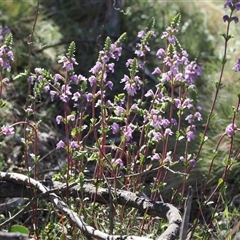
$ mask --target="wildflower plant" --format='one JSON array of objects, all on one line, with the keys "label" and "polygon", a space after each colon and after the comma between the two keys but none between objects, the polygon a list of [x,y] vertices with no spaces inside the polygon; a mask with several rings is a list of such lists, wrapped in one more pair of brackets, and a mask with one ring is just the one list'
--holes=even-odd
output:
[{"label": "wildflower plant", "polygon": [[[15,79],[27,79],[33,91],[29,98],[29,104],[26,108],[27,120],[10,125],[4,124],[0,129],[0,135],[11,135],[15,133],[15,126],[22,124],[31,128],[33,138],[25,138],[25,145],[34,143],[34,153],[30,154],[37,166],[39,159],[37,152],[37,130],[40,122],[33,124],[29,122],[30,116],[34,115],[33,105],[42,94],[48,94],[51,103],[59,102],[63,108],[63,112],[55,117],[56,124],[64,127],[64,138],[56,143],[56,151],[64,150],[66,155],[66,178],[62,177],[67,183],[78,178],[81,183],[85,181],[83,177],[88,162],[94,162],[94,170],[91,177],[96,185],[101,184],[113,185],[115,191],[119,187],[142,194],[147,174],[153,175],[149,197],[152,200],[159,200],[161,193],[168,182],[169,172],[178,173],[172,170],[173,165],[179,165],[184,170],[180,174],[182,180],[173,192],[171,199],[173,202],[177,196],[182,204],[186,195],[187,179],[193,168],[198,168],[198,163],[201,159],[201,152],[208,139],[208,134],[210,123],[214,117],[214,111],[220,90],[223,88],[222,79],[227,58],[228,41],[233,38],[229,33],[229,27],[232,22],[238,24],[238,17],[234,14],[240,10],[240,1],[228,0],[224,6],[231,13],[222,17],[227,26],[226,33],[222,34],[225,44],[221,71],[219,80],[215,82],[216,89],[211,109],[206,120],[202,115],[203,110],[197,96],[196,80],[202,76],[202,64],[198,55],[194,60],[190,60],[188,53],[180,43],[178,39],[178,31],[181,15],[177,14],[163,33],[161,37],[165,42],[155,53],[159,65],[151,73],[158,80],[153,88],[147,88],[147,79],[143,73],[147,66],[148,55],[151,51],[151,40],[155,38],[153,19],[147,28],[139,32],[133,58],[127,60],[125,64],[127,71],[119,79],[115,79],[115,72],[123,50],[122,46],[127,36],[125,32],[114,42],[107,36],[103,49],[99,53],[96,63],[89,71],[89,76],[84,76],[75,72],[75,66],[79,64],[75,56],[76,47],[74,41],[70,44],[66,55],[60,56],[58,62],[61,66],[61,72],[54,74],[43,68],[35,68],[33,72],[27,71],[15,77]],[[232,120],[225,128],[211,154],[211,163],[206,177],[206,181],[199,198],[199,210],[197,218],[191,229],[193,236],[202,212],[217,193],[216,205],[212,210],[212,215],[208,223],[211,228],[214,221],[214,216],[221,202],[220,188],[225,184],[227,175],[239,157],[240,152],[234,150],[234,140],[238,130],[237,123],[240,107],[240,96],[233,110]],[[214,161],[218,154],[220,144],[227,139],[230,143],[229,151],[225,163],[225,168],[223,174],[211,194],[207,195],[207,189]],[[9,83],[8,75],[14,58],[11,48],[13,36],[9,35],[0,49],[0,99],[2,99],[2,86]],[[114,97],[110,94],[115,84],[123,86]],[[240,71],[239,58],[233,68],[236,73]],[[119,213],[124,217],[124,209]],[[205,123],[203,132],[201,132],[203,123]],[[145,225],[143,219],[141,226]],[[37,178],[37,170],[34,177]]]}]

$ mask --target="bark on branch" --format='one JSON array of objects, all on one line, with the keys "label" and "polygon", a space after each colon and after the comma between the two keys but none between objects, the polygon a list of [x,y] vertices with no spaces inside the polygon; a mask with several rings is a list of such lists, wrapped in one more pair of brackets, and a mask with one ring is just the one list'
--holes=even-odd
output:
[{"label": "bark on branch", "polygon": [[[66,194],[66,184],[58,182],[53,182],[53,188],[51,190],[38,181],[24,175],[16,173],[10,173],[0,172],[0,198],[8,198],[17,197],[32,198],[32,188],[36,189],[40,197],[44,196],[46,198],[53,204],[54,208],[58,210],[79,228],[85,235],[104,240],[106,239],[113,240],[118,239],[147,240],[148,238],[124,235],[110,235],[97,230],[90,226],[86,225],[82,219],[73,211],[68,206],[57,194]],[[179,236],[179,231],[182,220],[178,210],[173,205],[157,201],[151,201],[142,197],[140,197],[133,193],[128,191],[120,190],[109,192],[109,189],[101,188],[96,188],[93,184],[87,183],[80,187],[80,185],[76,183],[72,183],[70,184],[69,194],[74,197],[87,197],[92,200],[105,204],[109,204],[110,194],[114,196],[114,200],[117,204],[135,208],[143,212],[152,216],[158,216],[167,219],[169,225],[165,232],[156,239],[161,240],[175,239]],[[36,194],[34,198],[39,197]]]}]

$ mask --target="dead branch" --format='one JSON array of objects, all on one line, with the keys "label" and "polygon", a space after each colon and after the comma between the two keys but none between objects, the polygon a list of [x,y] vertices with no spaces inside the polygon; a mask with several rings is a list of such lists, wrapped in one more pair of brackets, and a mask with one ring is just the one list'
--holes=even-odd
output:
[{"label": "dead branch", "polygon": [[[44,194],[45,198],[49,199],[54,206],[54,208],[58,210],[72,222],[87,236],[93,237],[97,239],[107,239],[111,240],[120,239],[127,239],[137,240],[135,239],[147,240],[147,238],[142,237],[123,235],[125,236],[109,235],[93,228],[93,227],[86,225],[82,219],[78,217],[76,213],[72,211],[64,201],[55,194],[57,193],[66,194],[66,184],[58,182],[53,182],[54,189],[50,190],[40,182],[21,174],[0,172],[0,197],[4,198],[9,197],[26,197],[30,198],[35,197],[36,199],[39,195],[32,196],[32,188],[36,189],[38,194]],[[87,183],[82,188],[77,183],[73,183],[70,187],[69,194],[74,197],[79,196],[87,197],[91,200],[95,199],[95,201],[108,205],[110,194],[114,195],[114,200],[117,204],[135,208],[152,216],[156,216],[163,217],[168,220],[169,225],[166,231],[158,238],[159,240],[168,239],[176,239],[179,233],[179,229],[182,221],[178,210],[173,205],[157,201],[151,201],[128,191],[120,190],[110,192],[107,188],[96,188],[93,184]],[[20,188],[19,185],[23,185]]]},{"label": "dead branch", "polygon": [[9,240],[30,240],[27,235],[25,235],[17,233],[12,233],[0,232],[0,239]]}]

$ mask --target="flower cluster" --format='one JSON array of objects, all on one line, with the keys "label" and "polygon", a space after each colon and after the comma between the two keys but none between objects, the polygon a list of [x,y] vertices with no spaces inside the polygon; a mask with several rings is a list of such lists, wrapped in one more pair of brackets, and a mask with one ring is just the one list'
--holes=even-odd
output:
[{"label": "flower cluster", "polygon": [[10,71],[11,69],[11,64],[14,60],[14,56],[12,51],[11,48],[12,41],[12,37],[10,34],[6,40],[5,39],[5,44],[0,47],[0,66],[3,70]]},{"label": "flower cluster", "polygon": [[10,33],[11,35],[11,30],[6,26],[0,26],[0,42],[4,42],[6,38],[6,35],[7,37]]},{"label": "flower cluster", "polygon": [[[230,8],[232,12],[236,10],[236,11],[240,11],[240,1],[238,0],[227,0],[225,4],[224,3],[224,8]],[[224,15],[223,17],[223,21],[225,22],[229,22],[234,21],[236,25],[239,22],[239,18],[236,16],[228,15]]]},{"label": "flower cluster", "polygon": [[10,126],[5,126],[5,125],[1,127],[1,133],[5,135],[11,135],[15,133],[14,130],[14,128]]},{"label": "flower cluster", "polygon": [[107,87],[111,90],[113,87],[113,82],[108,80],[107,78],[109,73],[113,73],[114,71],[115,63],[109,61],[112,59],[116,61],[118,61],[122,53],[122,48],[120,45],[123,40],[126,37],[122,35],[118,41],[114,43],[111,43],[110,37],[106,39],[105,45],[103,50],[99,52],[99,55],[98,60],[95,65],[91,68],[89,72],[92,74],[88,79],[89,82],[91,87],[95,86],[93,85],[97,85],[101,88],[104,87],[102,86]]},{"label": "flower cluster", "polygon": [[226,3],[224,4],[224,8],[228,8],[228,7],[232,9],[230,10],[235,10],[240,11],[240,1],[238,0],[226,0]]},{"label": "flower cluster", "polygon": [[235,68],[233,68],[235,72],[239,72],[240,70],[240,58],[238,58],[237,62],[234,67]]},{"label": "flower cluster", "polygon": [[[61,64],[65,74],[58,74],[52,75],[44,69],[36,68],[32,74],[28,78],[29,82],[34,85],[35,92],[49,92],[52,101],[58,98],[64,105],[66,110],[63,116],[61,115],[56,116],[55,120],[57,124],[67,124],[70,135],[65,141],[62,140],[58,142],[56,148],[59,149],[63,148],[72,151],[80,149],[80,143],[75,136],[82,131],[84,127],[77,129],[78,119],[83,118],[80,113],[87,111],[89,105],[95,118],[85,117],[84,122],[88,119],[90,123],[88,127],[89,131],[95,131],[94,137],[99,136],[103,141],[113,136],[115,140],[111,140],[113,152],[117,149],[127,152],[136,145],[135,140],[136,136],[141,135],[141,145],[149,146],[158,145],[161,141],[163,146],[168,146],[169,139],[185,139],[186,145],[195,140],[196,136],[197,122],[202,120],[200,108],[196,106],[196,101],[190,98],[188,93],[195,90],[195,81],[202,73],[201,65],[196,61],[189,60],[187,51],[183,50],[178,41],[176,36],[178,23],[181,19],[179,14],[162,35],[162,39],[166,39],[166,48],[160,48],[155,54],[160,60],[163,66],[158,66],[153,70],[152,74],[156,75],[158,83],[154,89],[146,89],[145,80],[138,75],[139,72],[145,69],[147,53],[150,52],[149,42],[152,37],[156,37],[152,29],[138,32],[139,43],[136,44],[135,57],[127,60],[126,65],[128,69],[129,73],[125,73],[119,82],[124,84],[123,89],[127,94],[121,93],[114,97],[114,99],[107,99],[106,90],[112,90],[114,84],[111,79],[111,75],[115,70],[115,65],[122,53],[121,43],[126,35],[121,36],[115,43],[112,43],[110,37],[106,39],[104,47],[99,53],[98,59],[93,67],[89,70],[90,76],[86,78],[80,74],[78,76],[74,71],[74,66],[78,64],[74,56],[75,45],[71,42],[67,55],[60,57],[59,63]],[[165,164],[171,164],[176,158],[167,148],[162,150],[161,156],[157,153],[150,158],[153,160],[161,160]],[[113,165],[123,166],[120,155],[116,155]],[[70,100],[78,111],[70,111],[69,104]],[[118,146],[114,146],[120,136],[120,142]],[[94,113],[95,109],[99,112],[98,116]],[[175,88],[178,88],[178,94],[175,94]],[[95,147],[100,149],[96,142]],[[104,147],[99,152],[104,151]],[[100,144],[104,146],[105,142]]]}]

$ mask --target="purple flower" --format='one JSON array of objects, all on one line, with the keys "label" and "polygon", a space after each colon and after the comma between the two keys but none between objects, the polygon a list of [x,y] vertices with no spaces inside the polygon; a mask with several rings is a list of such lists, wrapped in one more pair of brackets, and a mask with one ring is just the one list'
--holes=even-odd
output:
[{"label": "purple flower", "polygon": [[177,38],[173,35],[168,37],[168,41],[172,44],[175,44],[177,40]]},{"label": "purple flower", "polygon": [[186,50],[183,50],[182,53],[182,58],[181,59],[184,64],[187,64],[188,62],[188,56],[189,56]]},{"label": "purple flower", "polygon": [[5,125],[1,127],[2,134],[7,135],[11,135],[15,133],[14,130],[14,128],[10,126],[5,126]]},{"label": "purple flower", "polygon": [[8,71],[8,73],[11,69],[11,65],[10,64],[14,59],[13,53],[12,52],[8,46],[4,45],[0,47],[0,64],[3,68],[4,69]]},{"label": "purple flower", "polygon": [[59,114],[56,118],[56,123],[59,124],[61,123],[63,117],[60,115]]},{"label": "purple flower", "polygon": [[37,79],[39,82],[43,82],[41,81],[45,78],[44,77],[43,75],[39,75]]},{"label": "purple flower", "polygon": [[132,64],[133,60],[134,59],[128,59],[126,63],[126,67],[128,67]]},{"label": "purple flower", "polygon": [[188,142],[189,142],[195,139],[195,135],[196,127],[195,125],[192,125],[188,127],[187,130],[186,137]]},{"label": "purple flower", "polygon": [[124,127],[124,136],[127,142],[129,142],[132,138],[132,134],[134,130],[132,129],[132,125],[131,124],[129,125]]},{"label": "purple flower", "polygon": [[239,21],[239,18],[236,16],[232,17],[232,18],[236,25]]},{"label": "purple flower", "polygon": [[86,81],[87,80],[86,77],[82,76],[84,75],[79,74],[78,77],[78,81]]},{"label": "purple flower", "polygon": [[66,62],[65,64],[64,62],[63,68],[65,68],[67,72],[73,71],[73,64],[70,62]]},{"label": "purple flower", "polygon": [[233,68],[235,72],[239,72],[240,70],[240,58],[238,58],[237,62],[234,67],[235,68]]},{"label": "purple flower", "polygon": [[171,129],[170,128],[166,128],[165,131],[164,136],[166,136],[170,135],[170,137],[173,133]]},{"label": "purple flower", "polygon": [[122,159],[119,158],[115,160],[113,158],[112,163],[113,165],[118,166],[121,168],[124,166]]},{"label": "purple flower", "polygon": [[10,71],[11,67],[10,63],[8,63],[10,62],[6,60],[2,62],[4,63],[2,65],[5,70]]},{"label": "purple flower", "polygon": [[153,126],[153,127],[158,129],[161,128],[162,118],[162,116],[160,115],[158,110],[152,109],[150,112],[149,116],[146,117],[146,120],[147,118],[151,126]]},{"label": "purple flower", "polygon": [[121,80],[120,82],[122,83],[125,82],[129,82],[130,80],[130,78],[126,75],[124,73],[124,76]]},{"label": "purple flower", "polygon": [[163,162],[168,163],[172,163],[172,157],[171,156],[167,156],[164,160]]},{"label": "purple flower", "polygon": [[162,34],[161,38],[164,39],[162,38],[167,38],[169,35],[169,33],[165,31],[162,33]]},{"label": "purple flower", "polygon": [[199,65],[194,61],[193,61],[185,67],[185,76],[186,82],[188,85],[192,85],[195,79],[202,74],[202,69],[200,65]]},{"label": "purple flower", "polygon": [[111,127],[112,129],[112,133],[114,134],[118,133],[119,129],[119,125],[118,124],[114,122]]},{"label": "purple flower", "polygon": [[176,125],[177,125],[177,120],[175,118],[171,118],[171,124]]},{"label": "purple flower", "polygon": [[61,88],[61,92],[66,94],[67,95],[72,95],[71,90],[70,92],[71,86],[67,85],[69,84],[64,84]]},{"label": "purple flower", "polygon": [[161,48],[157,51],[156,56],[160,58],[161,58],[165,56],[165,50],[162,48]]},{"label": "purple flower", "polygon": [[73,95],[72,100],[77,101],[78,101],[78,100],[81,96],[79,92],[75,92]]},{"label": "purple flower", "polygon": [[88,93],[84,95],[84,96],[89,103],[91,101],[93,97],[92,93]]},{"label": "purple flower", "polygon": [[189,109],[190,109],[194,106],[191,104],[191,99],[187,98],[186,98],[183,103],[182,105],[188,108]]},{"label": "purple flower", "polygon": [[223,17],[223,21],[226,22],[228,22],[230,18],[229,17],[228,15],[224,15]]},{"label": "purple flower", "polygon": [[44,91],[47,92],[50,90],[50,85],[49,84],[45,84],[43,88]]},{"label": "purple flower", "polygon": [[148,91],[145,95],[145,97],[153,96],[154,95],[154,91],[153,93],[152,89],[148,90]]},{"label": "purple flower", "polygon": [[60,95],[60,99],[64,102],[67,103],[69,100],[68,94],[67,96],[65,93],[63,93]]},{"label": "purple flower", "polygon": [[54,84],[56,84],[59,80],[63,80],[64,79],[62,75],[59,74],[55,74],[54,79]]},{"label": "purple flower", "polygon": [[78,64],[75,59],[76,58],[71,57],[73,58],[69,59],[65,56],[62,56],[60,60],[59,59],[58,63],[63,63],[63,68],[65,68],[67,72],[74,70],[73,65],[73,64],[77,65]]},{"label": "purple flower", "polygon": [[33,76],[29,76],[27,80],[28,80],[31,85],[35,84],[34,83],[34,77]]},{"label": "purple flower", "polygon": [[186,135],[187,141],[189,142],[195,139],[195,135],[193,131],[188,131]]},{"label": "purple flower", "polygon": [[107,80],[106,85],[111,91],[113,87],[113,82],[112,81],[108,81]]},{"label": "purple flower", "polygon": [[131,107],[130,109],[132,110],[136,110],[139,109],[138,104],[134,103]]},{"label": "purple flower", "polygon": [[76,141],[71,141],[70,143],[70,147],[73,149],[79,149],[79,147],[80,147]]},{"label": "purple flower", "polygon": [[186,122],[187,120],[189,124],[190,122],[190,125],[193,121],[193,116],[194,115],[190,114],[185,118]]},{"label": "purple flower", "polygon": [[119,106],[117,106],[116,109],[116,114],[117,116],[121,116],[125,110],[123,107]]},{"label": "purple flower", "polygon": [[174,99],[174,104],[176,108],[180,108],[181,106],[181,100],[179,99]]},{"label": "purple flower", "polygon": [[152,73],[153,75],[157,74],[161,74],[161,69],[160,71],[159,67],[155,68],[155,69]]},{"label": "purple flower", "polygon": [[36,74],[41,72],[43,69],[41,68],[35,68],[34,70]]},{"label": "purple flower", "polygon": [[151,160],[160,160],[160,155],[157,153],[155,153],[151,158]]},{"label": "purple flower", "polygon": [[120,56],[121,56],[122,51],[122,47],[116,46],[116,44],[111,44],[110,50],[110,54],[112,58],[117,60],[118,61]]},{"label": "purple flower", "polygon": [[101,69],[103,65],[101,62],[96,62],[95,66],[92,68],[91,68],[89,72],[94,73],[92,74],[97,74]]},{"label": "purple flower", "polygon": [[138,31],[138,35],[136,35],[140,38],[142,38],[146,35],[145,31],[141,30],[139,33]]},{"label": "purple flower", "polygon": [[182,156],[180,156],[179,159],[179,161],[183,162],[185,158]]},{"label": "purple flower", "polygon": [[226,133],[228,137],[232,137],[234,134],[235,130],[237,130],[237,128],[236,124],[231,123],[231,124],[228,125],[225,130],[225,135]]},{"label": "purple flower", "polygon": [[232,0],[226,0],[226,3],[224,4],[224,8],[231,7],[232,5]]},{"label": "purple flower", "polygon": [[73,83],[78,84],[79,82],[78,76],[75,74],[74,74],[70,76],[70,83]]},{"label": "purple flower", "polygon": [[107,63],[110,59],[107,55],[103,55],[101,58],[101,59],[103,63]]},{"label": "purple flower", "polygon": [[67,116],[67,120],[75,121],[75,115],[72,114]]},{"label": "purple flower", "polygon": [[141,50],[135,50],[134,54],[135,53],[138,57],[141,57],[145,55],[143,51]]},{"label": "purple flower", "polygon": [[195,112],[194,117],[195,118],[199,121],[203,120],[202,119],[201,113],[197,112]]},{"label": "purple flower", "polygon": [[57,149],[64,148],[66,146],[64,142],[61,140],[57,143],[56,148]]},{"label": "purple flower", "polygon": [[110,63],[107,65],[108,71],[109,71],[113,73],[114,73],[114,68],[115,64],[114,63]]},{"label": "purple flower", "polygon": [[12,61],[14,61],[14,56],[12,51],[10,50],[8,50],[7,55],[10,59]]},{"label": "purple flower", "polygon": [[170,125],[170,121],[167,119],[162,119],[161,124],[164,128],[168,127]]},{"label": "purple flower", "polygon": [[164,74],[162,77],[161,82],[164,83],[170,81],[170,76],[169,78],[168,74]]},{"label": "purple flower", "polygon": [[108,106],[113,107],[114,107],[114,104],[109,100],[107,100],[106,103]]},{"label": "purple flower", "polygon": [[191,167],[195,167],[196,165],[196,161],[193,159],[189,160],[189,162]]},{"label": "purple flower", "polygon": [[7,78],[2,79],[2,81],[6,86],[9,85],[10,81],[9,78],[5,77]]},{"label": "purple flower", "polygon": [[130,96],[134,96],[136,94],[136,90],[139,90],[140,88],[140,84],[141,86],[140,80],[138,76],[136,76],[132,79],[130,79],[127,75],[123,75],[125,76],[121,79],[121,83],[125,82],[123,83],[125,83],[124,91],[125,89]]},{"label": "purple flower", "polygon": [[93,87],[93,85],[97,82],[97,78],[94,76],[90,76],[88,79],[89,82],[91,87]]},{"label": "purple flower", "polygon": [[54,101],[54,96],[58,94],[56,91],[52,90],[50,92],[51,101]]},{"label": "purple flower", "polygon": [[184,79],[183,74],[181,73],[177,73],[175,76],[175,80],[177,81],[181,81],[181,83]]},{"label": "purple flower", "polygon": [[234,5],[236,10],[239,11],[240,11],[240,1],[238,0],[237,4],[236,2],[235,4],[236,5]]},{"label": "purple flower", "polygon": [[162,134],[159,132],[155,132],[152,139],[155,141],[160,141],[162,138]]}]

